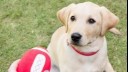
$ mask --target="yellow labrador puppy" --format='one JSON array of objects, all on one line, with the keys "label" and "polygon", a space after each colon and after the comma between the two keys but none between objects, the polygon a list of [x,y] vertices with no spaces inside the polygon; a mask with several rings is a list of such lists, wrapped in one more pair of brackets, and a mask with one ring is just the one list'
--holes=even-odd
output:
[{"label": "yellow labrador puppy", "polygon": [[[99,6],[91,2],[86,2],[84,3],[75,4],[71,4],[68,6],[63,8],[57,12],[57,15],[59,19],[64,25],[65,26],[60,27],[53,35],[51,39],[51,41],[48,47],[48,50],[52,58],[53,68],[51,72],[104,72],[102,71],[109,72],[114,72],[114,71],[109,61],[107,53],[107,42],[105,37],[105,33],[109,30],[115,32],[116,34],[116,28],[113,27],[118,23],[119,20],[117,16],[116,16],[106,8],[103,6]],[[58,71],[55,71],[55,67],[57,69],[58,67]]]},{"label": "yellow labrador puppy", "polygon": [[[114,72],[114,71],[109,61],[107,53],[107,42],[105,37],[105,33],[109,30],[114,33],[119,34],[119,31],[115,28],[114,28],[116,24],[117,24],[119,20],[117,16],[116,16],[106,8],[102,6],[99,6],[91,2],[87,2],[83,3],[75,4],[71,4],[68,6],[63,8],[57,12],[58,19],[65,25],[61,27],[52,35],[51,41],[48,47],[48,50],[51,56],[52,60],[52,68],[51,72],[104,72],[102,71],[110,72]],[[9,69],[9,72],[16,72],[16,68],[18,63],[20,60],[17,60],[13,62]]]}]

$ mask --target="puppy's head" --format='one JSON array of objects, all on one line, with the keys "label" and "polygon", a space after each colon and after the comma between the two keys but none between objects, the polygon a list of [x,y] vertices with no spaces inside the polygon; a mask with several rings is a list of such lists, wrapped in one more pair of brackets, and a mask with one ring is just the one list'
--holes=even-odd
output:
[{"label": "puppy's head", "polygon": [[61,22],[65,25],[67,34],[68,34],[68,42],[74,45],[79,46],[85,46],[91,43],[97,39],[97,37],[101,37],[104,36],[107,31],[112,28],[117,24],[119,19],[118,18],[117,16],[116,16],[106,8],[105,7],[101,7],[93,3],[89,2],[85,2],[85,3],[74,4],[70,4],[69,6],[63,8],[57,12],[57,16]]}]

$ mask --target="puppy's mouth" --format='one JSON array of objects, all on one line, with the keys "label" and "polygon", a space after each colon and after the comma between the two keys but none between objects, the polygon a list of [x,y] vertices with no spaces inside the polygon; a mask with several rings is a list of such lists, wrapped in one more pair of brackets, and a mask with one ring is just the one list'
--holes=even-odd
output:
[{"label": "puppy's mouth", "polygon": [[74,46],[81,47],[90,46],[92,42],[89,42],[85,44],[78,43],[72,42],[71,43],[69,42],[66,43],[70,44]]}]

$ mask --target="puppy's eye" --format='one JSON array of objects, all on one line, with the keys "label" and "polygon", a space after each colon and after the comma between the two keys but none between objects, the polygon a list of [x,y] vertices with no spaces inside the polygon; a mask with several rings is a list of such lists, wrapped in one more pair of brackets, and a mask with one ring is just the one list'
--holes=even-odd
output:
[{"label": "puppy's eye", "polygon": [[70,20],[71,18],[71,21],[75,21],[76,20],[75,16],[71,16]]},{"label": "puppy's eye", "polygon": [[91,24],[92,24],[96,22],[93,18],[91,18],[87,21]]}]

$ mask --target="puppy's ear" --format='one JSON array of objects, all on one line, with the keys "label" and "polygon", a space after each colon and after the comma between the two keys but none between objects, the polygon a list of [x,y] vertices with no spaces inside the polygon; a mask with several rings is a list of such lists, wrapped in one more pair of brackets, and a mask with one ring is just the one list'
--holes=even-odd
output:
[{"label": "puppy's ear", "polygon": [[57,16],[60,21],[65,25],[67,24],[68,18],[69,15],[72,7],[76,5],[74,4],[75,3],[71,4],[68,6],[63,8],[57,12]]},{"label": "puppy's ear", "polygon": [[102,25],[101,29],[102,27],[101,32],[101,36],[104,36],[106,32],[107,31],[112,28],[116,26],[115,25],[119,22],[119,18],[116,16],[106,8],[104,7],[100,7],[102,19]]}]

